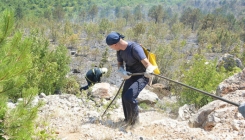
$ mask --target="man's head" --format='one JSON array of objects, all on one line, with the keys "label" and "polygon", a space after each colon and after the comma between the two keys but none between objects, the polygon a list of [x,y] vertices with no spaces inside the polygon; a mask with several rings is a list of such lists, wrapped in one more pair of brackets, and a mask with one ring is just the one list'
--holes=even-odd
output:
[{"label": "man's head", "polygon": [[118,44],[118,41],[119,43],[122,38],[123,40],[125,36],[122,35],[116,32],[111,32],[111,33],[107,35],[106,40],[107,45],[111,47],[112,49],[116,50],[120,49],[115,45]]},{"label": "man's head", "polygon": [[107,45],[110,46],[119,42],[120,40],[120,34],[116,32],[111,32],[111,33],[107,35],[106,40]]},{"label": "man's head", "polygon": [[108,71],[108,69],[106,68],[100,68],[102,74],[106,74]]}]

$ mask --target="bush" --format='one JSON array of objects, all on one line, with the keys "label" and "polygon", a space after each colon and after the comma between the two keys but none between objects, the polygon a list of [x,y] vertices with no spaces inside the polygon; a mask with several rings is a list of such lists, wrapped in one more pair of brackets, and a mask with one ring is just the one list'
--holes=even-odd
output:
[{"label": "bush", "polygon": [[43,39],[38,30],[33,30],[31,36],[32,42],[32,46],[31,51],[32,57],[31,55],[33,65],[29,72],[26,75],[29,82],[22,86],[26,88],[31,87],[38,87],[39,90],[38,93],[44,92],[46,94],[54,94],[54,91],[59,90],[65,85],[66,78],[65,77],[69,70],[69,65],[68,65],[70,61],[69,57],[66,55],[68,54],[67,50],[65,46],[58,46],[54,48],[49,48],[49,42],[45,39]]},{"label": "bush", "polygon": [[[189,69],[182,69],[183,75],[181,76],[183,76],[181,80],[182,82],[188,85],[207,92],[214,93],[219,83],[220,83],[225,79],[232,75],[240,69],[234,69],[233,71],[229,72],[230,71],[225,71],[224,69],[218,72],[216,70],[216,62],[218,61],[210,61],[206,60],[203,56],[197,55],[195,55],[194,58],[193,62],[189,64]],[[179,101],[180,101],[182,105],[185,104],[194,104],[198,108],[203,106],[212,101],[213,101],[213,98],[193,90],[184,88],[181,92]]]}]

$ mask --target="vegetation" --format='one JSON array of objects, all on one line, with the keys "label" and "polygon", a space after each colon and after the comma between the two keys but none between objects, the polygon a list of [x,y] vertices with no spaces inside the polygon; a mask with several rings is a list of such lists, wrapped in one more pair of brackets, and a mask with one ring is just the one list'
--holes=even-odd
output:
[{"label": "vegetation", "polygon": [[[206,91],[210,93],[215,93],[216,88],[218,84],[222,82],[228,76],[235,75],[233,74],[242,71],[238,68],[234,66],[230,71],[226,71],[224,67],[222,67],[222,70],[218,71],[216,69],[216,62],[214,61],[210,61],[206,60],[203,56],[197,55],[195,55],[194,60],[191,64],[185,64],[183,71],[182,81],[188,85],[204,91]],[[189,89],[184,88],[180,94],[180,101],[182,105],[185,104],[192,104],[196,105],[197,108],[199,108],[214,100],[212,97],[205,95],[190,89]],[[187,66],[188,67],[188,71],[186,71]]]},{"label": "vegetation", "polygon": [[[136,41],[156,54],[159,68],[162,74],[167,77],[174,79],[194,87],[213,93],[220,82],[227,77],[241,70],[233,66],[227,70],[216,70],[217,58],[222,54],[229,53],[240,59],[244,65],[245,55],[245,20],[243,7],[245,4],[242,0],[235,0],[231,1],[221,0],[215,1],[211,0],[143,0],[124,0],[120,1],[112,0],[76,0],[72,1],[64,0],[53,1],[45,0],[28,0],[11,1],[5,0],[0,2],[1,19],[0,24],[0,100],[0,134],[1,138],[8,137],[15,139],[30,139],[34,132],[34,122],[38,108],[41,104],[33,105],[33,98],[40,93],[52,94],[56,91],[60,91],[72,94],[77,94],[79,85],[78,77],[72,77],[66,78],[69,71],[69,67],[77,67],[84,70],[92,66],[107,67],[109,71],[106,77],[110,78],[110,74],[114,72],[114,62],[108,57],[114,57],[108,49],[104,49],[106,45],[104,41],[105,35],[112,31],[117,31],[126,36],[125,39],[131,41]],[[214,99],[165,81],[172,88],[171,92],[180,98],[178,104],[192,103],[199,107],[204,105]],[[7,100],[18,104],[15,108],[9,109],[6,104]],[[77,52],[74,58],[68,57],[68,50]],[[70,64],[72,58],[77,60],[77,64]],[[163,79],[155,79],[154,82],[163,82]],[[214,54],[215,58],[210,58],[208,54]],[[42,137],[50,137],[42,133]]]},{"label": "vegetation", "polygon": [[[32,135],[34,132],[34,121],[36,117],[37,111],[41,104],[33,102],[34,97],[39,93],[44,92],[47,94],[53,94],[55,90],[60,89],[65,85],[64,79],[68,69],[68,60],[66,48],[60,46],[51,51],[49,47],[48,42],[43,39],[37,33],[28,37],[23,37],[21,33],[13,30],[14,28],[14,17],[13,12],[9,11],[2,12],[0,25],[1,29],[0,36],[0,43],[1,61],[0,65],[1,69],[0,74],[0,90],[1,106],[0,110],[1,114],[0,117],[1,123],[0,127],[1,131],[1,138],[5,137],[9,137],[13,139],[31,139]],[[9,101],[13,101],[10,103],[19,103],[12,109],[7,109],[6,103]]]}]

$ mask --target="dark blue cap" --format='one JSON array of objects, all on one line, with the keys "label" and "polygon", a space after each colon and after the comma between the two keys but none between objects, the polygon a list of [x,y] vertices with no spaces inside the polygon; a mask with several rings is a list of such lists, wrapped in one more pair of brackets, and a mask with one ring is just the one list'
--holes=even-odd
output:
[{"label": "dark blue cap", "polygon": [[123,40],[124,36],[119,34],[120,33],[114,32],[110,32],[112,33],[108,34],[107,38],[106,36],[106,41],[107,45],[110,45],[108,46],[118,43],[120,40],[121,37]]}]

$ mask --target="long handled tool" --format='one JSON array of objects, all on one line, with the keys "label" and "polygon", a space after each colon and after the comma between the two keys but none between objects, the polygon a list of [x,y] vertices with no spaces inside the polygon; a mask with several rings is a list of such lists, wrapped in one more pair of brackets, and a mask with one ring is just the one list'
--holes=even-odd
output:
[{"label": "long handled tool", "polygon": [[101,118],[103,118],[104,114],[106,113],[108,109],[117,97],[120,92],[121,89],[125,82],[125,80],[123,80],[123,82],[121,84],[117,93],[111,102],[107,107],[103,114],[102,114]]},{"label": "long handled tool", "polygon": [[195,90],[199,92],[215,98],[223,101],[228,103],[239,107],[239,104],[225,99],[223,98],[209,93],[193,87],[187,85],[173,80],[166,77],[154,74],[152,74],[152,75],[165,79],[170,81],[181,85],[191,89]]},{"label": "long handled tool", "polygon": [[[207,95],[223,101],[228,103],[239,107],[239,104],[225,99],[223,98],[209,93],[196,88],[190,86],[182,83],[180,82],[175,81],[166,77],[155,74],[151,74],[153,75],[167,80],[181,85],[194,90]],[[142,75],[145,73],[134,73],[131,75]]]}]

